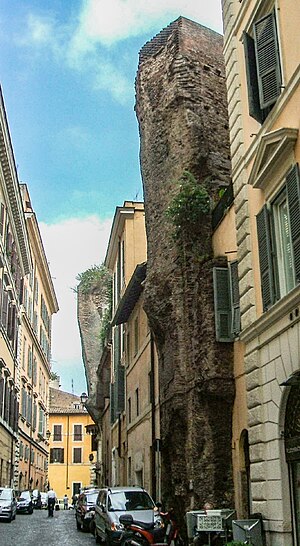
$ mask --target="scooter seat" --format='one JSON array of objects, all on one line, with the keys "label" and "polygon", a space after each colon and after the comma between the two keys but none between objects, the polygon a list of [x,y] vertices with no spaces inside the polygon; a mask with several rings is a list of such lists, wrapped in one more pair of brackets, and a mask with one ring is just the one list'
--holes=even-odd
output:
[{"label": "scooter seat", "polygon": [[154,524],[153,522],[149,523],[144,522],[136,520],[133,520],[132,523],[132,525],[134,525],[146,530],[150,530],[154,529]]}]

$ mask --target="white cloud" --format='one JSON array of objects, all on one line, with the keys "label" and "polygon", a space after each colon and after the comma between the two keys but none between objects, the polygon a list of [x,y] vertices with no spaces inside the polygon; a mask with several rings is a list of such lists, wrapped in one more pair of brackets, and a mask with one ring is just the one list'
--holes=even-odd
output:
[{"label": "white cloud", "polygon": [[45,55],[50,52],[59,62],[65,62],[70,68],[89,74],[92,88],[107,91],[120,103],[125,103],[133,95],[133,82],[126,75],[126,49],[119,56],[117,62],[112,59],[112,46],[131,38],[144,34],[149,34],[149,39],[172,21],[181,15],[192,19],[204,25],[221,32],[222,27],[221,16],[221,0],[153,0],[141,2],[141,0],[82,0],[81,8],[76,17],[70,18],[67,24],[62,24],[50,13],[30,13],[23,36],[19,42],[35,49],[35,53]]},{"label": "white cloud", "polygon": [[97,216],[91,216],[83,219],[73,218],[54,224],[39,223],[47,257],[49,262],[60,309],[57,315],[53,316],[53,331],[52,344],[53,366],[55,370],[59,368],[68,368],[70,374],[75,362],[81,363],[81,347],[77,319],[77,304],[76,295],[72,290],[78,283],[76,276],[93,265],[102,263],[105,256],[111,225],[111,220],[101,221]]},{"label": "white cloud", "polygon": [[73,56],[79,56],[89,52],[93,49],[94,44],[98,43],[107,46],[125,39],[143,34],[160,25],[164,26],[181,15],[193,19],[198,22],[221,31],[222,27],[221,18],[221,0],[202,0],[201,2],[193,0],[154,0],[143,2],[139,0],[111,0],[107,2],[100,0],[87,0],[83,5],[79,18],[79,24],[73,37],[72,44]]}]

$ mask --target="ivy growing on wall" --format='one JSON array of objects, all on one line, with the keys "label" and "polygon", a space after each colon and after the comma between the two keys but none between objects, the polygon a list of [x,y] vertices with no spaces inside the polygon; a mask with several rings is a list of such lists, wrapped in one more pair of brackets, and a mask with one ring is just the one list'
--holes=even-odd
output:
[{"label": "ivy growing on wall", "polygon": [[198,233],[198,227],[201,222],[201,218],[210,212],[210,198],[208,193],[204,186],[198,183],[195,178],[190,172],[185,170],[177,183],[179,187],[177,192],[166,210],[166,215],[173,227],[173,231],[172,235],[174,240],[178,243],[187,242],[193,238],[193,234]]},{"label": "ivy growing on wall", "polygon": [[111,284],[111,275],[103,263],[100,265],[95,265],[83,272],[77,275],[76,280],[79,281],[79,286],[82,293],[85,294],[91,293],[92,291],[97,290],[101,292],[105,297],[105,293],[109,291],[108,290]]}]

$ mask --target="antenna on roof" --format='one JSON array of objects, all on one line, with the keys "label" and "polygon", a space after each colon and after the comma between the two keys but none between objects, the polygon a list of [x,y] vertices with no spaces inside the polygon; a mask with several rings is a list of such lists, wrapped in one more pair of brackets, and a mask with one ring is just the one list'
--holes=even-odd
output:
[{"label": "antenna on roof", "polygon": [[71,380],[71,389],[73,395],[74,393],[74,382],[72,378]]}]

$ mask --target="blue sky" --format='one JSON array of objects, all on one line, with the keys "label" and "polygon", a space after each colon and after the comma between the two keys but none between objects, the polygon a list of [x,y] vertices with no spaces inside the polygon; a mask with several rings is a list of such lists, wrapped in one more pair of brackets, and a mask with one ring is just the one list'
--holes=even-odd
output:
[{"label": "blue sky", "polygon": [[0,0],[0,78],[20,181],[28,184],[33,206],[37,214],[61,310],[53,321],[53,368],[61,377],[62,388],[70,392],[73,381],[75,394],[79,394],[86,389],[76,315],[76,297],[71,288],[76,285],[76,275],[91,266],[103,261],[115,207],[122,204],[124,200],[143,199],[139,165],[139,139],[134,107],[135,96],[134,83],[138,62],[138,53],[142,45],[181,14],[222,33],[221,0]]}]

